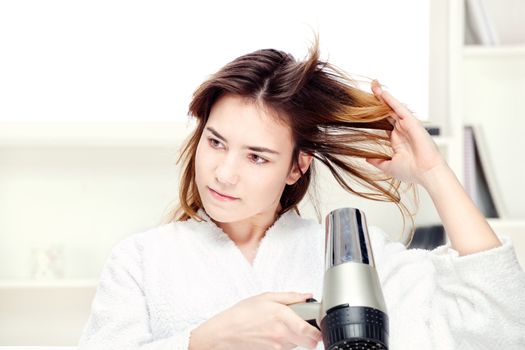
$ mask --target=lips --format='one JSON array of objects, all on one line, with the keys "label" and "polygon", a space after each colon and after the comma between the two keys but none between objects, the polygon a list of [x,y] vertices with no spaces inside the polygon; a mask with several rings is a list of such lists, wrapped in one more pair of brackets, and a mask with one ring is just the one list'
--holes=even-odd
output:
[{"label": "lips", "polygon": [[231,199],[239,199],[236,197],[230,196],[219,192],[212,189],[213,188],[208,187],[210,190],[218,194],[223,197]]}]

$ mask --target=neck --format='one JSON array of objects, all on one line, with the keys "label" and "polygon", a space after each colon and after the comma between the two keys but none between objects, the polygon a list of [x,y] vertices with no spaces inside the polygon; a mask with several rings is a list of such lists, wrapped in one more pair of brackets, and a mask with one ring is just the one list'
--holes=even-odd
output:
[{"label": "neck", "polygon": [[240,247],[257,247],[260,241],[265,235],[269,227],[271,227],[280,216],[280,212],[282,208],[280,204],[279,204],[276,210],[260,213],[246,219],[234,222],[218,222],[212,219],[212,221],[226,233],[230,238],[233,241]]}]

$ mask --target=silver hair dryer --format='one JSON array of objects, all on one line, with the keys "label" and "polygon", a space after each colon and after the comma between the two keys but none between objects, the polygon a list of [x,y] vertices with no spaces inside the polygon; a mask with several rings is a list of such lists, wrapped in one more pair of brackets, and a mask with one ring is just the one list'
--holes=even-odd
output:
[{"label": "silver hair dryer", "polygon": [[325,349],[388,349],[388,316],[378,276],[376,271],[365,217],[363,212],[354,208],[341,208],[330,212],[326,217],[325,250],[325,266],[322,301],[318,302],[312,298],[303,303],[298,303],[289,305],[298,315],[321,331]]}]

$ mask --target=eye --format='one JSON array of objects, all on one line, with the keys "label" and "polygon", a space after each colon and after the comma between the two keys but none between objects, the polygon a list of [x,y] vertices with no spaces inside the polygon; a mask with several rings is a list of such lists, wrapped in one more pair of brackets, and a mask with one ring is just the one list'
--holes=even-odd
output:
[{"label": "eye", "polygon": [[217,140],[213,138],[208,138],[210,145],[214,148],[216,148],[216,144],[214,143],[221,144],[220,141]]},{"label": "eye", "polygon": [[259,159],[262,161],[260,162],[255,161],[256,164],[264,164],[268,162],[269,161],[257,155],[253,154],[253,158],[251,159],[257,159],[255,160]]},{"label": "eye", "polygon": [[[252,154],[251,157],[255,164],[259,165],[264,164],[268,162],[269,161],[255,154]],[[221,143],[221,142],[213,138],[209,137],[208,136],[208,141],[212,148],[218,148],[218,147]]]}]

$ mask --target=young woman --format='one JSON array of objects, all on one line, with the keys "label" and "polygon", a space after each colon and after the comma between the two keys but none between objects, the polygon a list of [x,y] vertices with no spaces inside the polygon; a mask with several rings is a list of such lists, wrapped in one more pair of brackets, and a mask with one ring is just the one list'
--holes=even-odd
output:
[{"label": "young woman", "polygon": [[[317,39],[307,59],[298,62],[289,54],[272,49],[260,50],[237,58],[215,73],[196,90],[188,110],[198,121],[181,154],[184,159],[179,198],[181,205],[172,212],[167,223],[130,236],[115,246],[103,270],[90,315],[80,342],[80,349],[259,349],[324,348],[319,330],[297,316],[288,305],[313,297],[321,301],[324,260],[324,227],[314,220],[301,218],[298,207],[314,179],[314,158],[328,167],[343,189],[366,198],[393,202],[402,208],[399,184],[420,185],[431,195],[451,243],[432,250],[407,249],[376,227],[371,227],[369,232],[390,321],[389,349],[517,349],[525,343],[525,274],[518,262],[510,238],[496,235],[467,195],[426,131],[408,109],[374,81],[371,93],[361,91],[345,73],[331,64],[320,60]],[[345,180],[343,175],[370,190],[364,191]]]}]

